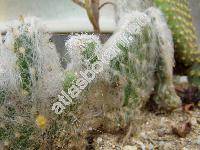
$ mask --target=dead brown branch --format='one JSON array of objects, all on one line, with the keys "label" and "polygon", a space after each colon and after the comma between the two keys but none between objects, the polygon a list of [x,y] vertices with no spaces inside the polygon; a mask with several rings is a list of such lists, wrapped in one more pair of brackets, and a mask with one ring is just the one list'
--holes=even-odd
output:
[{"label": "dead brown branch", "polygon": [[85,4],[79,0],[72,0],[73,2],[84,8],[85,8]]},{"label": "dead brown branch", "polygon": [[115,6],[115,4],[111,2],[106,2],[104,3],[98,8],[99,10],[106,5],[110,4],[114,6]]}]

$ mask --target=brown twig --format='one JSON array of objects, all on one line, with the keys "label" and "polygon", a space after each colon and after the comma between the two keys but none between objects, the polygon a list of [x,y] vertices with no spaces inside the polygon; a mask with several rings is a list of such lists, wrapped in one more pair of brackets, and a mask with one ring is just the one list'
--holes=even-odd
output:
[{"label": "brown twig", "polygon": [[73,2],[84,8],[86,8],[85,4],[79,0],[72,0]]},{"label": "brown twig", "polygon": [[100,32],[99,21],[99,8],[98,10],[100,3],[99,5],[100,1],[101,0],[85,0],[84,3],[79,0],[72,0],[72,1],[80,6],[86,10],[88,17],[93,26],[95,32],[98,33]]},{"label": "brown twig", "polygon": [[106,2],[104,3],[98,8],[99,10],[106,5],[110,4],[114,6],[116,5],[112,2]]}]

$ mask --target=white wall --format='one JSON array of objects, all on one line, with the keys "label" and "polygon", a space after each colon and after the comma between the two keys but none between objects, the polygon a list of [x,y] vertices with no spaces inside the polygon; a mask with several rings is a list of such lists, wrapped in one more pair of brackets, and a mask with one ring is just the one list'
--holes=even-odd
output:
[{"label": "white wall", "polygon": [[[84,32],[93,30],[92,26],[89,21],[86,14],[85,10],[72,2],[71,0],[0,0],[0,30],[5,30],[5,28],[9,26],[11,20],[16,19],[21,15],[28,16],[34,16],[42,18],[42,19],[46,25],[49,31],[58,32],[71,32],[76,31],[74,32],[84,31]],[[101,10],[100,15],[100,26],[102,31],[107,32],[113,31],[115,27],[114,12],[113,6],[109,5],[107,5]],[[101,0],[101,2],[105,1],[107,0]]]}]

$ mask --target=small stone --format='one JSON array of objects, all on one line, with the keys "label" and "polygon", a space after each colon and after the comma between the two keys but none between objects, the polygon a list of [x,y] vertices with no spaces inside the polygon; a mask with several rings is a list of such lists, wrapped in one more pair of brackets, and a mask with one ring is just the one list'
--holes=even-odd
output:
[{"label": "small stone", "polygon": [[103,142],[103,139],[100,137],[97,138],[97,143],[100,144]]},{"label": "small stone", "polygon": [[5,124],[1,122],[0,125],[1,128],[5,128]]},{"label": "small stone", "polygon": [[115,147],[115,145],[112,145],[113,150]]},{"label": "small stone", "polygon": [[159,146],[164,146],[165,144],[165,142],[164,141],[160,141],[159,144]]},{"label": "small stone", "polygon": [[150,143],[149,146],[149,150],[154,150],[154,145]]},{"label": "small stone", "polygon": [[200,136],[198,136],[196,142],[199,146],[200,144]]},{"label": "small stone", "polygon": [[163,130],[159,130],[157,134],[158,134],[159,137],[161,137],[165,136],[166,132]]},{"label": "small stone", "polygon": [[163,147],[163,150],[169,150],[173,149],[172,144],[170,143],[165,143]]},{"label": "small stone", "polygon": [[5,141],[4,142],[4,146],[9,146],[10,142],[7,140]]},{"label": "small stone", "polygon": [[180,83],[188,83],[188,77],[186,76],[181,76],[180,79]]},{"label": "small stone", "polygon": [[197,123],[197,119],[194,117],[192,117],[191,119],[191,123],[194,127],[195,126],[199,123]]},{"label": "small stone", "polygon": [[147,134],[143,132],[141,132],[140,135],[143,139],[147,139]]},{"label": "small stone", "polygon": [[137,147],[135,146],[126,145],[123,149],[124,150],[137,150]]},{"label": "small stone", "polygon": [[160,126],[165,126],[166,124],[166,120],[163,116],[160,121]]},{"label": "small stone", "polygon": [[197,123],[200,124],[200,119],[197,119]]},{"label": "small stone", "polygon": [[200,102],[196,105],[198,105],[199,108],[200,106]]}]

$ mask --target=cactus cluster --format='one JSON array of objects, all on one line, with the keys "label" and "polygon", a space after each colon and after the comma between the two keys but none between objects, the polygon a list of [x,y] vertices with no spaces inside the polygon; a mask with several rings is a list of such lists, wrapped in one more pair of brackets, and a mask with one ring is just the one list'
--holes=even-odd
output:
[{"label": "cactus cluster", "polygon": [[[49,37],[35,24],[23,22],[6,34],[4,42],[0,41],[0,56],[4,56],[0,61],[0,94],[1,113],[0,118],[0,147],[3,142],[4,147],[17,150],[34,149],[42,148],[47,149],[64,147],[69,140],[65,133],[72,134],[73,128],[70,123],[70,112],[74,112],[80,116],[80,120],[88,126],[83,129],[84,135],[88,132],[90,125],[93,127],[101,125],[106,126],[114,130],[113,124],[119,129],[126,126],[124,122],[128,124],[127,120],[131,120],[134,110],[143,106],[150,98],[152,93],[154,93],[153,98],[158,105],[166,109],[172,109],[180,105],[180,101],[175,92],[172,80],[173,76],[174,56],[173,46],[170,32],[160,12],[156,9],[149,9],[144,12],[134,12],[124,16],[124,20],[115,32],[106,43],[102,46],[98,36],[90,35],[79,35],[71,36],[66,42],[66,50],[70,57],[65,73],[60,66],[59,58],[54,47],[49,41]],[[91,68],[96,61],[101,61],[103,65],[103,71],[96,76],[95,81],[91,83],[80,98],[84,102],[76,101],[78,105],[70,106],[61,116],[52,117],[48,107],[63,88],[66,92],[77,78],[79,71],[84,71]],[[78,134],[83,131],[77,131]]]},{"label": "cactus cluster", "polygon": [[200,72],[199,68],[200,62],[200,52],[198,48],[197,42],[197,38],[195,30],[195,28],[192,22],[192,18],[189,6],[189,0],[154,0],[155,3],[164,13],[169,26],[172,32],[174,41],[175,53],[176,61],[182,64],[184,64],[185,67],[190,68],[186,71],[187,75],[191,78],[191,81],[193,81],[199,85],[200,79]]},{"label": "cactus cluster", "polygon": [[[66,43],[67,50],[71,59],[71,61],[66,70],[70,72],[66,75],[65,86],[65,92],[73,82],[79,73],[79,71],[90,68],[90,65],[88,65],[87,56],[92,56],[93,54],[97,54],[98,58],[103,64],[103,71],[96,77],[94,82],[91,82],[87,89],[83,89],[83,93],[77,102],[79,102],[75,109],[72,107],[66,110],[75,113],[80,119],[79,121],[87,127],[77,132],[78,135],[83,136],[90,132],[88,127],[98,128],[100,124],[105,132],[114,132],[121,128],[125,127],[129,124],[137,110],[145,105],[150,98],[152,93],[155,93],[152,97],[159,106],[165,109],[173,109],[179,106],[181,102],[174,89],[173,82],[174,51],[171,33],[161,13],[158,9],[151,8],[144,12],[133,12],[124,17],[125,22],[123,22],[105,44],[100,49],[99,46],[94,48],[93,45],[97,45],[101,42],[92,35],[76,35],[71,37]],[[65,112],[61,115],[69,116]],[[80,61],[73,61],[77,59]]]},{"label": "cactus cluster", "polygon": [[[161,12],[156,9],[150,9],[145,13],[136,12],[128,14],[125,18],[126,21],[122,23],[119,28],[102,47],[101,51],[99,51],[99,46],[93,51],[98,55],[98,59],[103,62],[104,68],[103,75],[104,81],[109,81],[109,83],[117,85],[122,84],[123,94],[123,102],[124,106],[128,106],[135,105],[132,107],[142,106],[146,103],[150,96],[153,91],[156,93],[155,99],[158,104],[162,107],[167,108],[174,108],[180,105],[180,101],[175,92],[172,80],[173,78],[173,68],[174,64],[173,55],[174,54],[172,41],[170,31],[165,23],[163,17],[160,21],[158,18],[161,17]],[[93,42],[90,40],[92,36],[86,35],[81,35],[88,38],[79,39],[80,36],[76,36],[72,38],[66,42],[66,46],[71,48],[71,56],[76,56],[80,55],[86,60],[88,59],[87,54],[92,55],[90,50],[87,48],[92,46],[91,43],[97,43],[99,42],[96,38]],[[79,41],[84,41],[85,45],[82,43],[82,51],[81,48],[77,49],[77,45],[81,45]],[[69,45],[75,42],[79,44]],[[162,35],[162,32],[164,28],[165,32]],[[119,80],[123,80],[123,84],[118,82],[122,82]],[[75,64],[75,65],[79,65],[80,62]],[[81,54],[81,51],[86,52]],[[108,77],[110,79],[105,79]],[[157,22],[154,20],[158,20]],[[162,24],[162,26],[158,25]]]}]

